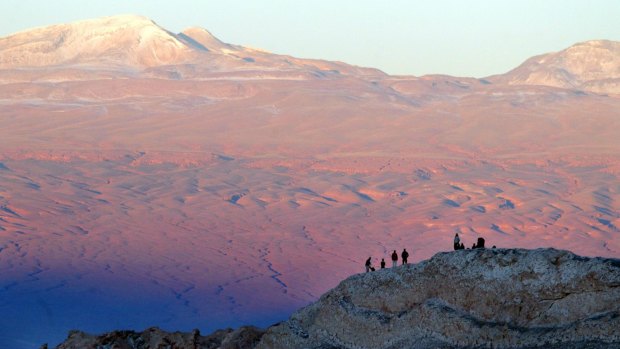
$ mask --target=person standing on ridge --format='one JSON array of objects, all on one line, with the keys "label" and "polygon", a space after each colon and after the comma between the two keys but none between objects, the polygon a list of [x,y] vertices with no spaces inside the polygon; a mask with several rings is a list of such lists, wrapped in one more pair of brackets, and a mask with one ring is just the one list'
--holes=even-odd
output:
[{"label": "person standing on ridge", "polygon": [[366,260],[365,265],[366,271],[367,273],[370,272],[371,268],[371,258],[373,257],[370,257]]},{"label": "person standing on ridge", "polygon": [[392,267],[396,267],[397,265],[398,258],[398,254],[397,254],[396,250],[394,250],[391,256],[392,262],[393,262]]},{"label": "person standing on ridge", "polygon": [[458,250],[460,247],[460,239],[458,233],[456,233],[454,239],[454,245],[453,243],[454,250]]},{"label": "person standing on ridge", "polygon": [[382,270],[383,268],[384,270],[386,263],[384,260],[384,259],[383,257],[380,264]]},{"label": "person standing on ridge", "polygon": [[406,249],[404,249],[401,255],[402,259],[402,263],[403,265],[408,264],[407,261],[407,257],[408,259],[409,254]]}]

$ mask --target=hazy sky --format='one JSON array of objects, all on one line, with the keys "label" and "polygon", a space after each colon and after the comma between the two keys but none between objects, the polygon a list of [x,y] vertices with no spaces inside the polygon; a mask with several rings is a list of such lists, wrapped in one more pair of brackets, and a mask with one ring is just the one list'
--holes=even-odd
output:
[{"label": "hazy sky", "polygon": [[207,29],[223,41],[299,57],[338,60],[353,64],[379,68],[391,74],[421,75],[435,73],[481,77],[508,71],[533,55],[560,50],[578,42],[593,39],[620,40],[620,0],[521,0],[517,1],[495,0],[307,0],[303,1],[289,0],[155,0],[141,1],[119,0],[94,1],[58,0],[1,0],[0,5],[0,36],[33,27],[103,16],[126,13],[139,14],[149,17],[170,31],[177,32],[189,26],[199,26]]}]

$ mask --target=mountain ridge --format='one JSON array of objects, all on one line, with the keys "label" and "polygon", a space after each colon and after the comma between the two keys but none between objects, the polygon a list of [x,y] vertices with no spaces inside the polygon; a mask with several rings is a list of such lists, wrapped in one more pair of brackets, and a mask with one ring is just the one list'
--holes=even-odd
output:
[{"label": "mountain ridge", "polygon": [[[387,75],[378,69],[354,66],[349,64],[316,59],[304,59],[276,54],[223,42],[206,29],[198,27],[190,27],[176,34],[165,29],[149,18],[137,15],[117,15],[35,28],[18,32],[0,39],[0,69],[8,70],[13,69],[42,68],[55,69],[81,66],[137,70],[158,69],[168,66],[183,66],[189,64],[199,67],[197,75],[181,75],[185,78],[199,77],[215,71],[279,70],[334,72],[363,77],[379,77]],[[542,54],[530,58],[517,67],[505,73],[480,79],[500,85],[539,85],[570,89],[576,89],[604,94],[620,94],[620,42],[605,40],[591,40],[577,43],[561,51]]]},{"label": "mountain ridge", "polygon": [[[45,68],[55,70],[78,67],[89,69],[118,69],[122,75],[128,69],[138,73],[151,69],[160,69],[169,66],[181,67],[191,65],[198,67],[199,77],[211,72],[224,71],[270,70],[321,71],[338,71],[345,74],[366,75],[383,75],[378,69],[358,67],[344,63],[310,59],[304,59],[270,53],[266,51],[229,44],[221,41],[204,28],[190,27],[177,34],[170,32],[147,17],[134,15],[117,15],[48,26],[25,30],[0,39],[0,70]],[[74,75],[69,75],[66,79],[71,80]]]}]

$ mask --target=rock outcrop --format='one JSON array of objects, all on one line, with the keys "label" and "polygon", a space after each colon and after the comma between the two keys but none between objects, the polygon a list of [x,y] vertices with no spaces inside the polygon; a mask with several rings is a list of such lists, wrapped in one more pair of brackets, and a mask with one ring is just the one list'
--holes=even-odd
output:
[{"label": "rock outcrop", "polygon": [[167,333],[151,328],[141,333],[122,331],[96,337],[73,331],[66,342],[56,348],[60,349],[112,347],[117,348],[246,348],[269,349],[438,348],[620,348],[620,260],[581,257],[567,251],[551,249],[479,249],[440,253],[425,262],[352,276],[324,295],[316,302],[298,311],[288,320],[273,326],[265,332],[254,328],[219,331],[205,338],[196,331],[190,334]]},{"label": "rock outcrop", "polygon": [[150,328],[142,332],[126,331],[116,331],[97,336],[87,334],[80,331],[72,331],[66,341],[59,345],[56,349],[93,349],[97,348],[132,349],[167,348],[198,349],[225,349],[254,348],[264,331],[254,327],[242,327],[236,330],[229,329],[217,331],[207,336],[202,336],[198,330],[187,333],[178,332],[170,333],[157,328]]},{"label": "rock outcrop", "polygon": [[297,312],[288,320],[269,329],[257,347],[262,349],[321,348],[529,348],[535,347],[556,348],[620,348],[620,260],[579,257],[569,252],[550,249],[527,250],[517,249],[482,249],[440,253],[429,260],[399,268],[352,276],[337,287],[321,297],[319,301]]}]

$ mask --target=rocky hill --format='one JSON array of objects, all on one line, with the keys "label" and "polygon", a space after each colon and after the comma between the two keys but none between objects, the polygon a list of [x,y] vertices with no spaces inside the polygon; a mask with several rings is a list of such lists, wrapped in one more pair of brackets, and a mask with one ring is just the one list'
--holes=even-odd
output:
[{"label": "rocky hill", "polygon": [[505,74],[489,78],[490,81],[512,85],[538,85],[551,86],[570,89],[580,89],[600,93],[620,93],[620,42],[605,40],[593,40],[576,44],[562,51],[538,55],[527,60],[518,67]]},{"label": "rocky hill", "polygon": [[[503,348],[620,348],[620,260],[582,257],[566,251],[551,249],[483,249],[441,253],[426,261],[401,267],[352,276],[324,295],[315,303],[296,312],[290,319],[270,327],[258,342],[262,331],[247,328],[236,331],[218,332],[207,339],[194,333],[195,340],[190,346],[187,341],[166,343],[179,348],[230,348],[229,343],[235,343],[237,348],[283,349],[300,348]],[[154,348],[165,342],[150,342],[144,335],[125,342],[121,348]],[[82,347],[86,335],[74,331],[67,341],[57,348],[67,349]],[[112,343],[109,335],[105,335],[87,343],[93,347]]]}]

